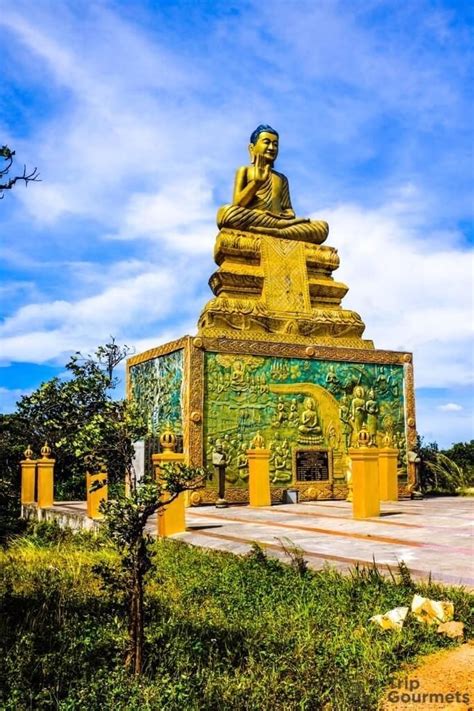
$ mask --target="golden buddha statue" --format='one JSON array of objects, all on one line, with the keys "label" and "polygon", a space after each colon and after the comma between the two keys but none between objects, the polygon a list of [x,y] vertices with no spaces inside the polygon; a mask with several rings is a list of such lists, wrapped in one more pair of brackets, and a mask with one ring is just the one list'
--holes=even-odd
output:
[{"label": "golden buddha statue", "polygon": [[301,423],[297,430],[304,435],[321,435],[321,429],[319,425],[319,420],[316,408],[316,403],[313,397],[307,397],[304,401],[304,410],[301,416]]},{"label": "golden buddha statue", "polygon": [[250,137],[249,151],[252,165],[240,167],[236,173],[233,198],[233,204],[220,207],[217,217],[218,227],[255,233],[261,233],[286,239],[291,239],[320,244],[326,239],[329,230],[327,222],[296,217],[291,204],[288,180],[284,175],[274,170],[273,166],[278,154],[279,144],[279,135],[270,125],[259,125]]},{"label": "golden buddha statue", "polygon": [[[335,248],[322,244],[328,235],[327,222],[296,217],[292,207],[287,177],[273,169],[278,154],[279,134],[269,125],[261,125],[251,134],[249,149],[252,163],[237,170],[232,204],[220,208],[217,216],[218,232],[213,256],[218,267],[208,282],[214,296],[204,307],[199,319],[199,337],[228,337],[290,343],[328,345],[356,348],[373,348],[373,342],[361,339],[365,327],[358,313],[341,308],[341,301],[349,288],[331,275],[339,266],[339,257]],[[251,386],[247,376],[237,371],[227,375],[223,387],[244,390]],[[287,426],[288,414],[283,405],[274,421],[276,426]],[[332,373],[328,377],[328,390],[338,393],[342,385]],[[255,384],[261,394],[266,392],[269,386],[264,382]],[[302,437],[313,437],[300,431]]]}]

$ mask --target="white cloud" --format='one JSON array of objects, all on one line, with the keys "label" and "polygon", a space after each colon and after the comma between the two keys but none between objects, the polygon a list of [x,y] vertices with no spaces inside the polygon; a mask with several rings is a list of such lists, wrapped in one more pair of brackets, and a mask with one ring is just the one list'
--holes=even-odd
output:
[{"label": "white cloud", "polygon": [[[201,130],[188,117],[193,101],[191,89],[195,91],[199,83],[199,69],[194,65],[192,75],[178,53],[171,53],[162,46],[150,44],[146,35],[113,15],[98,8],[90,10],[80,23],[65,7],[59,11],[60,21],[55,21],[45,8],[31,8],[23,14],[20,7],[3,11],[0,24],[15,37],[39,65],[50,82],[62,92],[65,108],[46,123],[39,122],[34,140],[24,149],[41,168],[43,182],[35,186],[36,190],[17,192],[16,196],[41,224],[52,224],[65,215],[82,215],[95,218],[113,226],[121,224],[115,206],[125,203],[136,185],[151,181],[155,186],[171,180],[175,176],[186,177],[199,141],[193,139]],[[84,42],[84,33],[91,33],[91,17],[94,24],[93,41]],[[185,112],[180,105],[183,95],[187,95],[188,105]],[[181,196],[183,208],[187,197],[185,192]],[[183,139],[189,145],[182,150]]]},{"label": "white cloud", "polygon": [[[456,409],[443,409],[443,404],[437,404],[438,398],[435,391],[428,392],[421,390],[417,398],[417,428],[426,441],[437,441],[440,446],[444,448],[450,447],[454,442],[469,441],[474,437],[474,419],[472,411],[472,393],[462,388],[463,406],[456,403],[446,403],[450,406],[454,404]],[[455,389],[453,395],[459,394],[459,389]],[[444,391],[442,397],[446,397],[446,392]]]},{"label": "white cloud", "polygon": [[31,393],[31,389],[10,389],[0,386],[0,413],[9,413],[14,411],[17,403],[22,397]]},{"label": "white cloud", "polygon": [[438,405],[437,409],[444,412],[458,412],[463,410],[462,406],[458,404],[450,402],[442,405]]},{"label": "white cloud", "polygon": [[403,193],[396,202],[383,205],[377,209],[367,209],[357,204],[343,204],[318,211],[318,216],[328,220],[331,229],[328,243],[338,247],[341,260],[340,270],[333,275],[351,288],[342,305],[360,313],[367,327],[364,336],[373,339],[377,348],[410,351],[414,353],[415,375],[417,387],[441,387],[472,382],[472,305],[469,298],[472,288],[472,251],[460,245],[452,235],[441,235],[422,222],[423,204],[414,205],[412,196],[404,203]]},{"label": "white cloud", "polygon": [[127,240],[140,239],[163,243],[167,248],[177,252],[211,252],[215,231],[215,209],[212,199],[211,185],[200,176],[193,177],[189,176],[177,182],[169,182],[161,191],[149,194],[141,193],[132,195],[125,207],[120,229],[117,233],[108,235],[109,239]]},{"label": "white cloud", "polygon": [[87,351],[112,334],[120,338],[127,333],[167,320],[176,304],[178,293],[186,292],[186,284],[179,284],[170,271],[157,268],[121,281],[113,281],[101,292],[89,297],[75,300],[57,300],[52,302],[31,304],[22,307],[12,316],[6,319],[0,327],[1,348],[0,357],[3,361],[24,361],[40,363],[60,359],[65,353],[78,350]]}]

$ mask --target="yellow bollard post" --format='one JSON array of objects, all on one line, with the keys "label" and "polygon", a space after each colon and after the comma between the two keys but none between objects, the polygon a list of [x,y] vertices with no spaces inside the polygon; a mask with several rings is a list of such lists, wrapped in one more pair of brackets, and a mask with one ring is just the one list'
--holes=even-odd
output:
[{"label": "yellow bollard post", "polygon": [[398,501],[398,475],[397,471],[398,453],[398,449],[394,448],[390,446],[391,442],[390,438],[387,434],[383,442],[384,446],[379,449],[379,459],[378,464],[379,468],[380,498],[383,501]]},{"label": "yellow bollard post", "polygon": [[264,448],[264,441],[259,431],[250,444],[251,448],[247,452],[249,471],[249,506],[254,507],[271,506],[270,477],[269,466],[270,450]]},{"label": "yellow bollard post", "polygon": [[378,465],[378,448],[368,448],[368,433],[363,429],[359,435],[359,448],[353,448],[349,449],[349,453],[352,463],[352,492],[353,518],[358,519],[363,519],[371,517],[376,517],[380,515],[380,491]]},{"label": "yellow bollard post", "polygon": [[37,461],[38,495],[38,508],[50,508],[54,506],[54,471],[55,459],[50,457],[51,450],[46,441],[41,450],[42,458]]},{"label": "yellow bollard post", "polygon": [[35,495],[36,475],[36,468],[37,460],[32,458],[33,456],[33,452],[29,444],[27,448],[24,452],[25,459],[21,461],[21,505],[35,503],[36,499]]},{"label": "yellow bollard post", "polygon": [[[185,517],[185,492],[181,492],[174,500],[158,510],[157,523],[157,535],[161,537],[167,537],[186,530]],[[167,463],[184,463],[185,459],[184,453],[177,453],[174,451],[176,444],[176,437],[170,430],[166,430],[160,437],[160,444],[163,452],[151,455],[156,479],[159,480],[161,467]],[[165,503],[169,495],[164,494],[162,501]]]},{"label": "yellow bollard post", "polygon": [[[106,471],[102,471],[94,474],[87,472],[86,477],[87,509],[87,516],[92,519],[97,520],[103,518],[103,514],[99,508],[102,501],[107,501],[108,497],[108,476]],[[102,485],[96,489],[96,482],[98,482]]]}]

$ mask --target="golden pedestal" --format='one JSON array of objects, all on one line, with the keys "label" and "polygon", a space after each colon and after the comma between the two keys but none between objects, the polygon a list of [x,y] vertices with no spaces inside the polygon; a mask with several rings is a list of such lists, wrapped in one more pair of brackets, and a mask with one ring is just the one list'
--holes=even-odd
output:
[{"label": "golden pedestal", "polygon": [[204,308],[198,323],[199,335],[211,338],[228,337],[292,343],[330,345],[353,348],[373,348],[372,341],[361,339],[365,327],[358,313],[341,308],[341,301],[349,289],[344,283],[333,280],[332,272],[339,267],[339,257],[335,248],[296,240],[278,238],[268,235],[222,228],[217,237],[214,256],[219,268],[210,278],[209,284],[215,296]]},{"label": "golden pedestal", "polygon": [[[103,514],[99,509],[100,505],[102,501],[107,501],[108,496],[107,473],[101,472],[94,474],[87,473],[86,476],[87,504],[87,516],[90,518],[95,520],[103,518]],[[102,484],[100,487],[91,491],[96,481]]]},{"label": "golden pedestal", "polygon": [[[165,494],[162,499],[165,505],[158,510],[157,523],[157,535],[161,537],[166,537],[186,531],[185,512],[185,496],[186,492],[181,492],[171,503],[166,503],[168,496]],[[184,463],[185,458],[183,454],[169,451],[151,455],[156,478],[159,479],[161,465],[168,463]]]},{"label": "golden pedestal", "polygon": [[378,460],[378,450],[375,448],[361,447],[361,448],[349,450],[349,455],[352,461],[352,492],[353,518],[358,519],[363,519],[371,517],[376,517],[380,515],[380,494]]},{"label": "golden pedestal", "polygon": [[44,458],[37,460],[38,501],[38,508],[51,508],[54,504],[54,469],[55,459]]},{"label": "golden pedestal", "polygon": [[269,467],[270,450],[266,449],[251,449],[247,451],[249,474],[249,505],[252,507],[271,506],[270,476]]},{"label": "golden pedestal", "polygon": [[37,461],[31,459],[21,460],[21,505],[35,503],[36,467]]},{"label": "golden pedestal", "polygon": [[385,447],[379,450],[379,458],[378,462],[379,470],[380,496],[381,501],[398,501],[398,474],[397,469],[398,449]]}]

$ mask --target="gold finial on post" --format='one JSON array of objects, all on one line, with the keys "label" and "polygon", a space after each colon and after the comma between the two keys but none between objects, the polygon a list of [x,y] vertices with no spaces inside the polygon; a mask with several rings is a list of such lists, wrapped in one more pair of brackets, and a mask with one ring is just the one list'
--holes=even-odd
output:
[{"label": "gold finial on post", "polygon": [[41,449],[40,451],[43,458],[46,459],[50,457],[51,453],[51,449],[49,446],[47,440],[44,445]]},{"label": "gold finial on post", "polygon": [[34,454],[30,444],[29,444],[25,450],[24,452],[24,456],[26,460],[30,460],[33,458]]},{"label": "gold finial on post", "polygon": [[365,425],[363,425],[362,428],[359,433],[357,443],[359,448],[368,447],[370,443],[370,436],[367,430]]},{"label": "gold finial on post", "polygon": [[389,432],[386,432],[383,438],[383,447],[388,448],[390,448],[392,444],[392,437]]},{"label": "gold finial on post", "polygon": [[177,439],[171,428],[170,424],[168,422],[164,431],[161,435],[159,441],[162,452],[175,452],[176,449]]},{"label": "gold finial on post", "polygon": [[250,449],[264,449],[265,447],[265,442],[263,437],[260,433],[260,431],[257,431],[257,433],[252,440],[250,444]]}]

